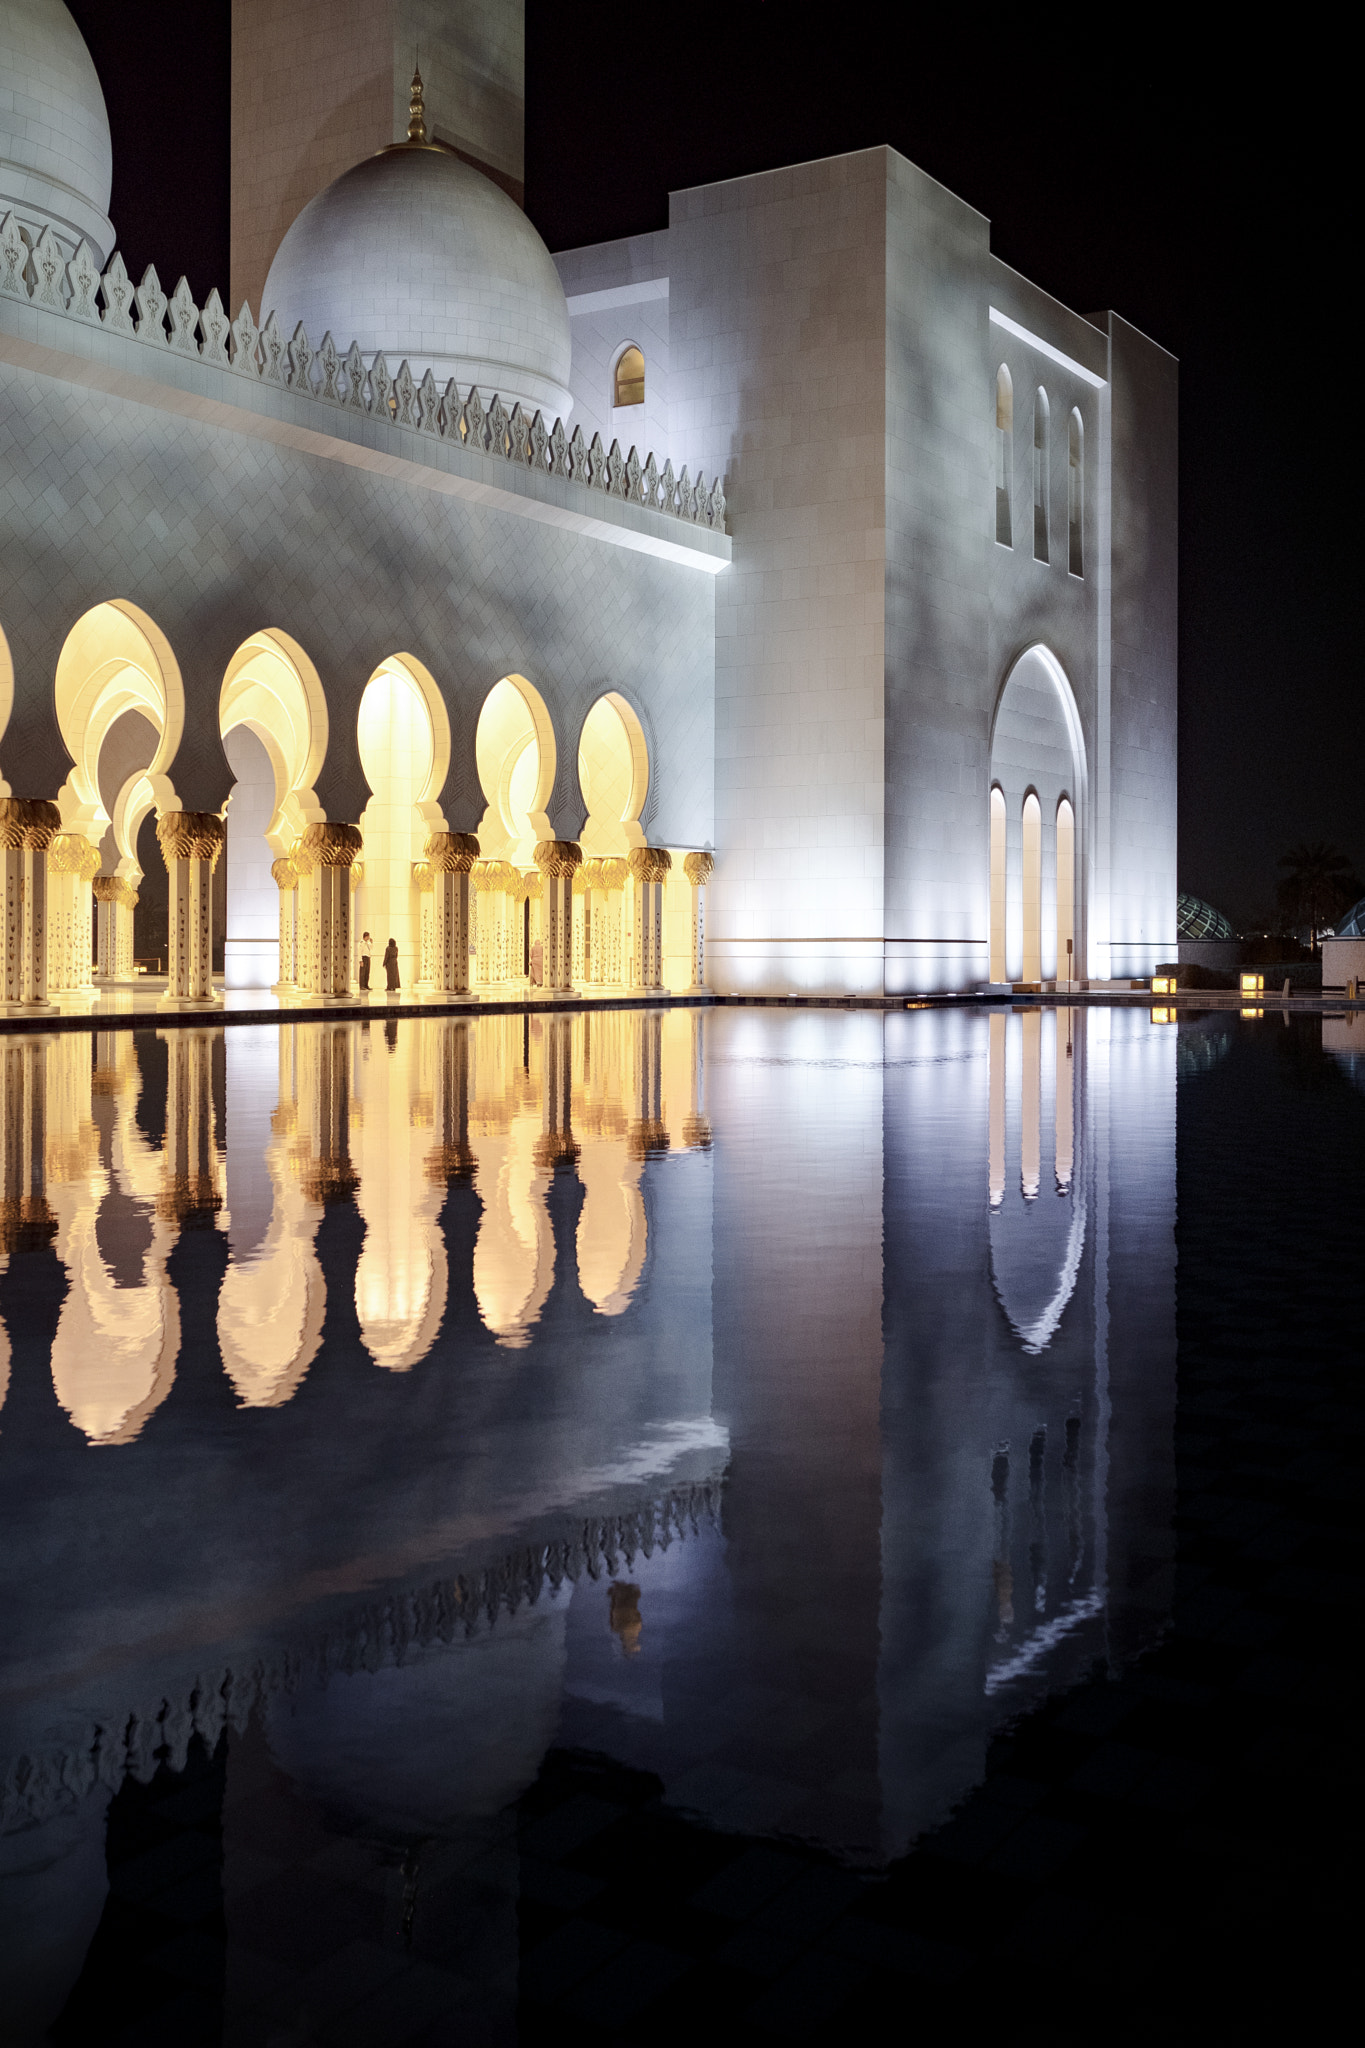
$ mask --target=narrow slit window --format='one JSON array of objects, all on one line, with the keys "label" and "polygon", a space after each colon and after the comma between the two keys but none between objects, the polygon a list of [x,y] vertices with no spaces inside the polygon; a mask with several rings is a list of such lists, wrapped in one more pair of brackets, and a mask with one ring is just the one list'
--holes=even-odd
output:
[{"label": "narrow slit window", "polygon": [[996,383],[995,494],[996,511],[995,536],[997,543],[1007,547],[1012,547],[1012,476],[1013,408],[1012,381],[1007,367],[1003,365],[998,370]]},{"label": "narrow slit window", "polygon": [[1084,430],[1079,412],[1073,409],[1069,423],[1068,464],[1068,520],[1070,573],[1078,577],[1083,575],[1084,445]]},{"label": "narrow slit window", "polygon": [[643,354],[637,346],[626,347],[615,367],[613,405],[618,408],[643,404],[645,385],[645,364]]},{"label": "narrow slit window", "polygon": [[1048,497],[1049,450],[1048,446],[1049,406],[1045,391],[1040,386],[1035,399],[1033,466],[1034,532],[1034,558],[1043,563],[1049,562]]}]

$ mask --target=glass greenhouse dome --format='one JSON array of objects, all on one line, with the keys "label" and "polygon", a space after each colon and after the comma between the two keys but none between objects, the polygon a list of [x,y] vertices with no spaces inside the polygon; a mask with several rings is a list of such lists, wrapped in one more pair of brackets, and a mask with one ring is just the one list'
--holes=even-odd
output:
[{"label": "glass greenhouse dome", "polygon": [[1350,909],[1336,927],[1334,936],[1344,938],[1365,937],[1365,896]]},{"label": "glass greenhouse dome", "polygon": [[1177,917],[1179,938],[1191,940],[1227,940],[1236,936],[1228,919],[1208,903],[1182,892],[1178,895]]}]

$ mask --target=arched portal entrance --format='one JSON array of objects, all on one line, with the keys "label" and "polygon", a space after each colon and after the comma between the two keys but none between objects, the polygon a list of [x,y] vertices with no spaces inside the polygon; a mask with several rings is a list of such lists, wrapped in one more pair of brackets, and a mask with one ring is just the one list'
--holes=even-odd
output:
[{"label": "arched portal entrance", "polygon": [[372,935],[376,968],[389,938],[396,943],[401,985],[410,987],[426,978],[422,953],[421,893],[414,875],[431,833],[445,831],[445,820],[435,799],[446,780],[450,756],[449,720],[434,680],[422,663],[408,653],[386,658],[368,682],[358,713],[358,743],[362,767],[372,794],[360,821],[364,869],[353,925],[357,937],[366,930]]},{"label": "arched portal entrance", "polygon": [[[1079,713],[1066,674],[1048,649],[1036,645],[1021,655],[1010,669],[997,704],[991,739],[990,975],[993,980],[1053,981],[1067,976],[1066,937],[1074,939],[1074,977],[1085,975],[1085,853],[1086,755]],[[1003,923],[1003,959],[999,935]]]},{"label": "arched portal entrance", "polygon": [[[64,833],[78,835],[100,850],[98,953],[104,974],[116,978],[131,970],[139,945],[132,904],[141,899],[140,926],[165,929],[169,888],[163,862],[150,863],[145,879],[136,852],[138,827],[150,810],[160,815],[179,809],[168,771],[183,733],[185,710],[182,678],[168,641],[148,615],[121,598],[99,604],[83,615],[68,634],[57,664],[54,692],[59,731],[74,764],[58,795]],[[121,838],[114,830],[114,814],[132,782],[138,785],[140,808]],[[122,940],[116,942],[117,911],[123,911]],[[161,944],[149,957],[165,960]],[[111,889],[115,877],[123,884],[122,892]]]},{"label": "arched portal entrance", "polygon": [[585,721],[579,743],[578,766],[580,786],[588,814],[581,839],[586,862],[580,873],[582,912],[575,935],[576,951],[575,978],[599,985],[621,985],[632,979],[634,892],[627,863],[630,851],[647,843],[639,818],[648,792],[650,765],[646,738],[638,715],[622,695],[612,692],[596,700]]},{"label": "arched portal entrance", "polygon": [[486,807],[477,829],[481,858],[475,871],[476,901],[473,938],[477,964],[474,979],[486,987],[523,979],[543,955],[541,878],[533,860],[536,846],[555,837],[546,809],[554,786],[557,758],[553,725],[542,696],[526,678],[514,674],[500,679],[485,699],[476,730],[476,765]]},{"label": "arched portal entrance", "polygon": [[294,980],[293,962],[282,957],[283,935],[293,919],[282,919],[273,863],[289,854],[309,825],[324,819],[313,785],[326,753],[328,725],[325,697],[317,672],[302,649],[285,633],[269,628],[245,641],[229,662],[220,694],[220,731],[235,780],[227,811],[224,979],[227,987],[265,987]]}]

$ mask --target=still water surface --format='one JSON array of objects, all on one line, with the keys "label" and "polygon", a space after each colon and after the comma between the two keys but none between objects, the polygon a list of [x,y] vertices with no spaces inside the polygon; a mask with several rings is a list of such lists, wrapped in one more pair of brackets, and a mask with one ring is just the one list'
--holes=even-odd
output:
[{"label": "still water surface", "polygon": [[[0,1556],[0,2002],[13,2040],[106,2038],[89,2015],[120,2008],[132,2039],[151,2038],[142,1994],[180,2037],[250,2041],[516,2039],[519,1933],[539,1856],[525,1807],[555,1757],[591,1754],[658,1780],[664,1806],[708,1829],[808,1845],[855,1872],[885,1868],[970,1793],[1005,1722],[1100,1667],[1117,1672],[1160,1637],[1170,1614],[1175,1493],[1177,1097],[1222,1062],[1241,1024],[1225,1016],[1172,1028],[1130,1011],[848,1013],[677,1011],[36,1036],[0,1042]],[[544,1825],[563,1831],[593,1826],[581,1798]],[[159,1947],[143,1956],[150,1899]]]}]

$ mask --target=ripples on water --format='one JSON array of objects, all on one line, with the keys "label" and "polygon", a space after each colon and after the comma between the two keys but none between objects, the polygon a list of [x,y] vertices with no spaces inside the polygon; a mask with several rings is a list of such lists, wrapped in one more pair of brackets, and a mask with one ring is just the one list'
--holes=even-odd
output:
[{"label": "ripples on water", "polygon": [[[5,1655],[0,1682],[0,2000],[23,2039],[106,1984],[132,1870],[226,1951],[233,2039],[313,2038],[314,1971],[353,1941],[460,1986],[501,2040],[517,1992],[518,1810],[555,1754],[592,1751],[661,1780],[666,1804],[712,1828],[801,1840],[866,1869],[900,1855],[978,1782],[992,1732],[1031,1703],[1151,1644],[1169,1613],[1174,1488],[1176,1085],[1199,1086],[1243,1027],[1227,1019],[1168,1028],[1135,1011],[845,1013],[743,1009],[35,1036],[0,1040],[0,1534]],[[178,1784],[200,1818],[145,1835]],[[1322,1027],[1341,1071],[1361,1065],[1348,1025]]]}]

